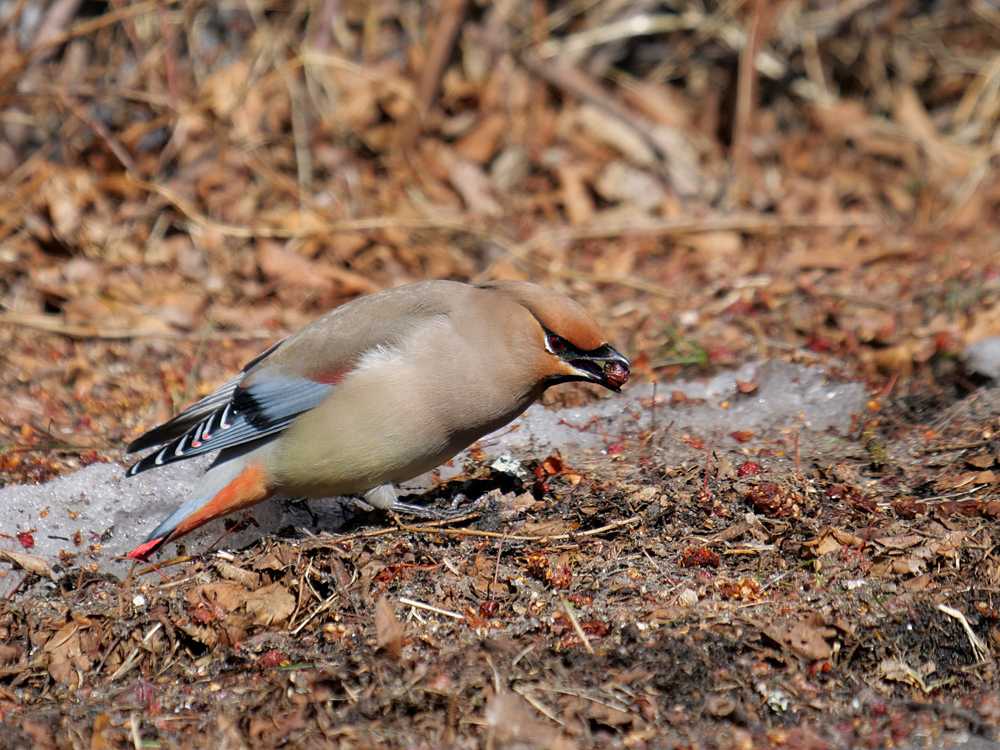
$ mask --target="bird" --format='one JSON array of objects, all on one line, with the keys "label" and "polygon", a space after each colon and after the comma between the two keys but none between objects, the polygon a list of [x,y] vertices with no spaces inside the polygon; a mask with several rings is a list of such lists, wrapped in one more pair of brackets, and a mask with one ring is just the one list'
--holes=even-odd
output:
[{"label": "bird", "polygon": [[575,381],[590,382],[618,393],[630,377],[630,361],[607,343],[598,322],[584,307],[559,292],[528,281],[498,280],[472,285],[448,279],[416,282],[361,297],[330,310],[252,359],[235,377],[173,418],[141,435],[127,446],[127,454],[155,448],[128,468],[127,476],[206,453],[220,451],[184,503],[126,557],[144,561],[163,546],[211,520],[254,505],[277,494],[296,497],[358,496],[375,508],[427,517],[454,517],[458,512],[433,509],[399,500],[394,486],[439,466],[483,436],[513,421],[551,385]]}]

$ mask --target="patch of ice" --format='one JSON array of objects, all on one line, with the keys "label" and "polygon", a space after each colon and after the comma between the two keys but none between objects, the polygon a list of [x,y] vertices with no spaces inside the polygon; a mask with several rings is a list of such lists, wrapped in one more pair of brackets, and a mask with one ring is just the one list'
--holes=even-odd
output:
[{"label": "patch of ice", "polygon": [[969,344],[963,352],[962,356],[966,369],[970,372],[994,379],[1000,379],[1000,335]]}]

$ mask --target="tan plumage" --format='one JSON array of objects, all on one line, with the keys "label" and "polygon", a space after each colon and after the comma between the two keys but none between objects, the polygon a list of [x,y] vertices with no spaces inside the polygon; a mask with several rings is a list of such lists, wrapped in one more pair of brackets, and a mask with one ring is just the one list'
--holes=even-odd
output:
[{"label": "tan plumage", "polygon": [[392,486],[442,464],[474,441],[514,419],[551,384],[573,380],[595,382],[617,391],[628,378],[628,360],[606,344],[596,321],[585,309],[560,293],[526,282],[502,281],[473,286],[448,280],[416,283],[364,297],[330,311],[252,361],[239,376],[174,419],[132,442],[129,451],[163,445],[129,470],[129,474],[220,448],[221,452],[185,504],[161,524],[130,556],[144,558],[165,543],[220,515],[255,504],[276,493],[314,497],[359,494],[378,507],[432,515],[447,514],[398,502]]}]

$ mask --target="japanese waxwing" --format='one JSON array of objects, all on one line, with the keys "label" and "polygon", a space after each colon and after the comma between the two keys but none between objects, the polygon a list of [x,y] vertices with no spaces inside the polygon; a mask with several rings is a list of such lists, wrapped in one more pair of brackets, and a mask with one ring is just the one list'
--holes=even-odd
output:
[{"label": "japanese waxwing", "polygon": [[572,381],[594,382],[618,393],[630,376],[630,362],[606,342],[597,321],[582,306],[558,292],[524,281],[497,281],[476,285],[440,280],[414,283],[360,298],[333,309],[253,359],[236,377],[171,420],[147,432],[128,446],[128,453],[155,447],[155,451],[130,467],[127,476],[168,463],[220,450],[187,502],[166,519],[128,557],[144,559],[165,544],[218,517],[256,504],[276,494],[318,498],[359,494],[374,507],[432,517],[446,517],[449,513],[399,502],[393,485],[435,468],[483,436],[514,420],[550,385]]}]

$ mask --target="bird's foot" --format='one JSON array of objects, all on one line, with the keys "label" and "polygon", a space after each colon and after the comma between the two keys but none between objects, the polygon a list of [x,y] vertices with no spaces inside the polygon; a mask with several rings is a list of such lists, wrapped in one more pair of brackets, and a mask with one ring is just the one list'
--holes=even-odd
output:
[{"label": "bird's foot", "polygon": [[461,493],[456,496],[448,508],[438,508],[413,504],[400,501],[396,494],[395,488],[390,484],[383,484],[364,493],[364,501],[374,507],[393,512],[405,513],[421,518],[436,520],[448,520],[466,515],[478,509],[486,498],[486,495],[463,507],[459,507],[467,498]]}]

